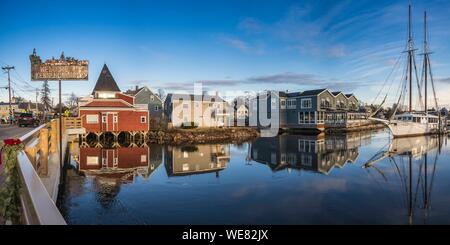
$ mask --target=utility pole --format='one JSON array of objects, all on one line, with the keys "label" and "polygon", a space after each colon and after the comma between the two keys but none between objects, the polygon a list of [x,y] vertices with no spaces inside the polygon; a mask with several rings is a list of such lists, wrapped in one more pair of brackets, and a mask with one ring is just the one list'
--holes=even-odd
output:
[{"label": "utility pole", "polygon": [[11,95],[11,86],[10,75],[10,71],[11,69],[15,69],[14,66],[6,66],[1,68],[8,74],[8,80],[9,98],[9,117],[10,123],[12,126],[13,122],[13,114],[12,110]]}]

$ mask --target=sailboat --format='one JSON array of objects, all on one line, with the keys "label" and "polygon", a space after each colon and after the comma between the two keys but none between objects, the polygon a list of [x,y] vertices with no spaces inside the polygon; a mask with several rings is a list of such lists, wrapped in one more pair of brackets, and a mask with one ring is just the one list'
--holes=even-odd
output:
[{"label": "sailboat", "polygon": [[[395,137],[417,136],[422,135],[445,133],[446,129],[446,125],[445,118],[441,118],[437,102],[433,79],[431,70],[430,55],[428,44],[427,21],[426,11],[424,17],[424,35],[423,70],[422,70],[425,93],[424,106],[424,111],[417,111],[413,110],[413,98],[412,94],[413,80],[413,70],[415,70],[416,78],[420,100],[422,100],[421,92],[422,88],[417,79],[417,73],[415,65],[415,51],[414,42],[411,29],[411,6],[409,6],[408,38],[406,54],[407,52],[407,67],[402,92],[401,92],[391,117],[387,120],[373,117],[378,112],[382,105],[379,108],[369,119],[384,123],[390,130],[394,138]],[[428,76],[430,76],[431,83],[433,90],[435,105],[435,110],[433,114],[428,111]],[[402,113],[396,114],[400,106],[400,102],[405,95],[407,89],[409,93],[409,101],[408,110]],[[385,99],[382,104],[386,101],[386,96]]]}]

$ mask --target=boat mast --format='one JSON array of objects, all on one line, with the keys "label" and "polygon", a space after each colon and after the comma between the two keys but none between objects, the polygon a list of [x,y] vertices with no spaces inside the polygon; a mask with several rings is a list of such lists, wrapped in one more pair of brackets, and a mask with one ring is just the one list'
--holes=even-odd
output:
[{"label": "boat mast", "polygon": [[411,28],[411,5],[409,5],[409,12],[408,31],[408,50],[409,70],[409,112],[413,111],[412,110],[412,66],[413,48],[413,44]]},{"label": "boat mast", "polygon": [[428,56],[427,37],[427,14],[425,10],[424,15],[424,71],[425,75],[424,79],[425,93],[425,104],[424,102],[425,114],[427,114],[428,113],[427,108],[427,87],[428,69]]}]

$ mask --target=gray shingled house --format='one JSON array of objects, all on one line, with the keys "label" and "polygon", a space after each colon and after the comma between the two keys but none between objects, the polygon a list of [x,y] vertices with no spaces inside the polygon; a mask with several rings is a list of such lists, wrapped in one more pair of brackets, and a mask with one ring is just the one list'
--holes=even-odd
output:
[{"label": "gray shingled house", "polygon": [[163,102],[160,97],[156,94],[149,88],[146,86],[140,87],[136,86],[134,90],[128,90],[124,93],[135,97],[135,105],[147,105],[149,112],[150,116],[149,125],[150,129],[160,128],[163,127],[164,123]]},{"label": "gray shingled house", "polygon": [[345,95],[341,92],[331,92],[327,89],[318,89],[314,90],[309,90],[301,92],[278,92],[278,97],[272,99],[272,93],[268,92],[260,93],[253,102],[252,108],[258,108],[257,112],[259,117],[260,109],[260,105],[256,106],[255,103],[258,100],[265,100],[266,97],[269,102],[267,105],[268,117],[271,118],[271,111],[275,108],[279,108],[279,120],[280,128],[287,129],[313,129],[322,131],[329,127],[351,127],[361,125],[367,123],[366,114],[359,111],[359,100],[352,94]]}]

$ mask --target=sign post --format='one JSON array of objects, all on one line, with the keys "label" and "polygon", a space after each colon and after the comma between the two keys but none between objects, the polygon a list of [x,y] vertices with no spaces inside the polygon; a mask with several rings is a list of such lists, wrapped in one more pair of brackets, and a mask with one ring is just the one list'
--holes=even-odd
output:
[{"label": "sign post", "polygon": [[[72,57],[65,57],[63,52],[59,59],[50,59],[43,62],[37,54],[35,48],[32,55],[30,55],[31,69],[31,81],[58,81],[59,99],[59,109],[58,107],[59,115],[59,156],[61,171],[63,171],[62,142],[62,99],[61,84],[62,80],[88,80],[88,60],[78,60]],[[61,173],[61,177],[63,176]]]}]

